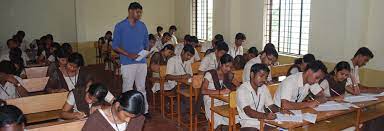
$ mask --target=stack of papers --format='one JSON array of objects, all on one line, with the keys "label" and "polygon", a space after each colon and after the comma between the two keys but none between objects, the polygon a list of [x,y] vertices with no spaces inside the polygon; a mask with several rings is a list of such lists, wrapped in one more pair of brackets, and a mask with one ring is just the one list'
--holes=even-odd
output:
[{"label": "stack of papers", "polygon": [[305,120],[309,122],[314,123],[316,122],[317,115],[316,114],[306,113],[303,114],[301,111],[302,110],[292,110],[290,111],[294,113],[293,115],[286,114],[276,113],[277,119],[276,117],[275,121],[280,122],[303,122],[303,120]]},{"label": "stack of papers", "polygon": [[143,60],[142,59],[147,57],[148,54],[149,56],[150,52],[146,50],[143,50],[139,52],[138,55],[138,57],[134,60],[139,61]]},{"label": "stack of papers", "polygon": [[318,107],[314,108],[314,110],[319,111],[327,111],[342,110],[348,110],[350,106],[351,105],[347,105],[340,103],[338,103],[334,101],[326,101],[328,102],[319,105]]},{"label": "stack of papers", "polygon": [[371,101],[379,99],[372,96],[368,96],[360,95],[358,96],[346,96],[344,99],[344,101],[352,103],[360,102]]}]

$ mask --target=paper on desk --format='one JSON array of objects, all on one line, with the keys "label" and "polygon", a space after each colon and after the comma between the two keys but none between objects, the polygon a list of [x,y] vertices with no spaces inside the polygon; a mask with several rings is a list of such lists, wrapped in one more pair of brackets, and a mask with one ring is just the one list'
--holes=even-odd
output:
[{"label": "paper on desk", "polygon": [[282,122],[302,122],[303,120],[303,116],[301,110],[292,110],[290,111],[294,113],[294,115],[284,114],[280,113],[276,113],[277,119],[276,117],[275,121]]},{"label": "paper on desk", "polygon": [[319,105],[318,107],[314,108],[314,110],[319,111],[326,111],[341,110],[348,110],[349,108],[349,107],[340,103],[334,102],[336,101],[326,101],[328,102]]},{"label": "paper on desk", "polygon": [[384,96],[384,92],[378,94],[368,93],[361,93],[362,96],[368,96],[375,97],[379,97]]},{"label": "paper on desk", "polygon": [[304,113],[303,115],[303,119],[311,123],[315,123],[317,118],[317,114],[308,113]]},{"label": "paper on desk", "polygon": [[366,96],[360,95],[358,96],[346,96],[344,99],[344,101],[352,103],[358,102],[371,101],[379,99],[372,96]]},{"label": "paper on desk", "polygon": [[138,61],[141,61],[142,59],[147,57],[147,56],[150,52],[146,50],[143,50],[139,52],[138,55],[138,57],[134,60]]}]

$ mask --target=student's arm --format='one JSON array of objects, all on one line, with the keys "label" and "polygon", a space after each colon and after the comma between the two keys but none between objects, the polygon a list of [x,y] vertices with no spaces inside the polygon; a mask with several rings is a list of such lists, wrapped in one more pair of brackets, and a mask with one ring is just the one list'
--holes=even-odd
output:
[{"label": "student's arm", "polygon": [[161,60],[160,55],[160,53],[156,53],[152,55],[150,61],[150,68],[152,72],[160,72],[160,58]]},{"label": "student's arm", "polygon": [[265,119],[272,120],[276,118],[276,114],[272,113],[264,113],[258,112],[254,110],[249,106],[247,106],[243,108],[245,114],[248,116],[252,118],[261,119]]},{"label": "student's arm", "polygon": [[166,74],[165,78],[168,80],[175,80],[173,81],[183,79],[188,79],[192,77],[190,74],[178,75],[172,75],[177,73],[175,69],[176,67],[177,62],[175,61],[176,60],[171,58],[167,63]]},{"label": "student's arm", "polygon": [[210,94],[214,95],[213,94],[215,95],[226,94],[230,93],[230,90],[229,89],[217,90],[212,90],[208,89],[209,81],[206,79],[204,79],[202,86],[202,94],[208,95]]},{"label": "student's arm", "polygon": [[311,108],[316,107],[319,103],[315,101],[301,102],[291,102],[287,100],[283,99],[281,99],[281,105],[282,109],[289,110],[294,110],[306,108],[311,107]]},{"label": "student's arm", "polygon": [[174,75],[168,74],[164,77],[168,80],[174,80],[174,81],[182,79],[188,79],[192,77],[190,74],[178,75]]},{"label": "student's arm", "polygon": [[28,93],[28,92],[22,85],[18,86],[20,84],[16,84],[18,85],[15,85],[17,91],[20,96],[20,97],[24,97],[29,96]]},{"label": "student's arm", "polygon": [[62,112],[60,116],[61,118],[66,120],[81,119],[86,117],[86,115],[82,112],[73,112],[73,105],[69,105],[68,103],[65,103],[63,107]]},{"label": "student's arm", "polygon": [[121,38],[123,37],[120,30],[119,25],[116,25],[114,31],[113,35],[114,40],[112,42],[112,48],[118,53],[126,56],[132,59],[135,59],[139,56],[136,54],[130,53],[121,48],[120,49],[122,42],[121,44],[122,40]]}]

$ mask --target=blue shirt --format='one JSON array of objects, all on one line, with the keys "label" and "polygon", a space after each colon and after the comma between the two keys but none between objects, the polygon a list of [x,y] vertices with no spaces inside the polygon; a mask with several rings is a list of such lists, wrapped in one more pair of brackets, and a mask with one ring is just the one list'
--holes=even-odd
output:
[{"label": "blue shirt", "polygon": [[[113,49],[120,48],[131,54],[137,54],[142,50],[147,49],[148,45],[148,31],[145,24],[141,21],[137,21],[135,25],[136,26],[131,26],[130,21],[129,23],[128,19],[125,19],[120,22],[116,24],[113,35],[112,47]],[[146,63],[146,59],[142,59],[141,61],[136,61],[133,59],[131,59],[124,55],[120,54],[120,63],[124,65],[130,64],[145,63]]]}]

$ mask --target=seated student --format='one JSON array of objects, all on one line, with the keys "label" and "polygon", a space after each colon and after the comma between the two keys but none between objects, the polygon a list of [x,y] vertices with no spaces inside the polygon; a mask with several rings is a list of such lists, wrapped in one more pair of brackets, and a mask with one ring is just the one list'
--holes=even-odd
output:
[{"label": "seated student", "polygon": [[27,40],[23,39],[25,38],[25,32],[21,30],[19,30],[18,32],[17,30],[16,36],[19,36],[17,37],[20,44],[20,50],[21,48],[23,52],[24,51],[29,48],[28,45],[30,44]]},{"label": "seated student", "polygon": [[[265,119],[272,120],[276,118],[276,115],[273,113],[278,111],[278,108],[274,104],[270,93],[268,87],[264,84],[266,83],[266,79],[270,71],[267,65],[257,63],[252,66],[251,69],[250,81],[243,83],[237,90],[237,108],[240,117],[241,131],[258,131],[260,128],[260,123],[258,119]],[[272,127],[266,126],[267,130]]]},{"label": "seated student", "polygon": [[234,70],[243,70],[246,63],[245,58],[243,55],[237,55],[234,59],[233,66]]},{"label": "seated student", "polygon": [[[195,47],[194,45],[197,45],[198,43],[198,38],[196,36],[192,36],[186,35],[184,39],[184,42],[182,43],[177,44],[175,48],[175,55],[180,55],[184,46],[184,45],[189,44],[193,46],[193,47]],[[194,48],[195,52],[193,59],[191,59],[192,61],[192,63],[196,61],[200,61],[200,57],[198,51],[197,52],[196,48]]]},{"label": "seated student", "polygon": [[247,53],[243,55],[245,60],[245,62],[247,62],[252,59],[258,56],[259,54],[259,53],[256,47],[252,47],[248,49]]},{"label": "seated student", "polygon": [[6,103],[1,103],[0,108],[0,130],[3,131],[23,131],[25,130],[26,122],[27,122],[26,118],[21,110],[17,107],[13,105],[6,105]]},{"label": "seated student", "polygon": [[102,104],[107,101],[111,102],[113,100],[106,100],[111,98],[106,98],[108,91],[107,87],[99,83],[95,83],[85,88],[76,88],[71,91],[68,95],[67,101],[66,102],[63,107],[61,115],[62,120],[63,119],[69,120],[76,119],[81,119],[86,117],[93,113],[96,109],[101,107],[101,103]]},{"label": "seated student", "polygon": [[[229,54],[224,54],[220,59],[220,65],[218,69],[214,69],[210,70],[207,71],[204,76],[204,80],[202,84],[202,93],[204,96],[204,100],[205,114],[207,119],[211,121],[211,113],[210,109],[211,105],[211,99],[209,95],[214,94],[228,94],[232,91],[229,89],[231,89],[235,88],[232,83],[233,75],[231,72],[232,65],[233,59]],[[225,117],[218,114],[214,114],[214,118],[215,122],[213,126],[215,129],[220,125],[228,125],[228,118]],[[214,102],[214,106],[219,106],[227,104],[229,104],[220,100],[215,99]]]},{"label": "seated student", "polygon": [[170,25],[169,32],[171,36],[171,39],[170,44],[175,44],[173,45],[178,44],[177,37],[175,35],[175,31],[176,33],[177,29],[175,25],[172,25],[171,27]]},{"label": "seated student", "polygon": [[[190,79],[192,76],[193,75],[191,63],[190,59],[192,58],[195,53],[195,52],[194,48],[190,45],[185,45],[181,54],[182,55],[177,55],[170,58],[167,63],[166,74],[166,76],[165,76],[168,81],[164,84],[164,90],[169,91],[174,89],[174,88],[177,84],[176,80],[185,79]],[[154,91],[158,91],[160,89],[153,89]]]},{"label": "seated student", "polygon": [[320,87],[323,89],[325,97],[328,97],[328,99],[333,100],[343,100],[345,92],[351,93],[352,94],[356,94],[355,89],[354,91],[352,87],[352,83],[349,78],[350,74],[351,68],[348,62],[342,61],[338,63],[337,63],[333,71],[329,73],[329,74],[325,76],[324,80],[320,83]]},{"label": "seated student", "polygon": [[242,43],[243,44],[245,42],[246,38],[245,34],[241,33],[237,33],[235,37],[235,42],[234,44],[230,49],[228,53],[229,54],[233,57],[236,57],[238,55],[242,55],[244,54],[243,49]]},{"label": "seated student", "polygon": [[69,54],[72,54],[73,53],[73,49],[71,45],[68,43],[63,43],[61,46],[61,48],[65,49]]},{"label": "seated student", "polygon": [[[257,63],[264,64],[266,64],[268,66],[272,66],[273,62],[277,60],[278,59],[278,55],[277,51],[273,48],[265,48],[261,54],[256,57],[253,58],[247,62],[244,68],[243,77],[243,82],[246,82],[250,80],[250,70],[252,66],[253,65]],[[269,75],[268,75],[269,77],[271,76]]]},{"label": "seated student", "polygon": [[[153,78],[159,78],[160,76],[160,66],[163,65],[167,65],[168,60],[173,56],[174,50],[174,46],[170,44],[165,46],[164,47],[160,52],[155,52],[151,57],[150,61],[150,65],[149,72],[150,72],[148,77]],[[152,90],[155,92],[160,89],[160,84],[158,83],[154,83]]]},{"label": "seated student", "polygon": [[13,58],[12,60],[11,58],[11,63],[13,63],[13,66],[14,64],[16,70],[15,71],[15,75],[23,79],[26,79],[27,77],[24,65],[24,62],[22,58]]},{"label": "seated student", "polygon": [[0,99],[6,100],[7,99],[11,99],[15,98],[28,96],[28,91],[23,87],[21,78],[14,75],[16,72],[16,68],[13,63],[12,63],[9,61],[1,61],[0,64],[0,72],[2,75],[1,79],[0,80]]},{"label": "seated student", "polygon": [[163,34],[163,38],[162,36],[161,40],[156,41],[156,44],[155,45],[158,50],[164,49],[163,48],[164,46],[168,44],[170,44],[170,40],[172,39],[172,35],[171,37],[170,33],[166,32]]},{"label": "seated student", "polygon": [[[323,78],[327,71],[327,69],[321,61],[318,60],[308,64],[306,69],[302,72],[297,73],[289,76],[279,84],[279,86],[276,91],[274,98],[274,103],[283,109],[290,110],[301,109],[309,107],[313,108],[326,101],[323,94],[322,89],[319,85],[319,81]],[[309,101],[303,102],[304,99],[309,93],[310,90],[317,98],[310,98],[313,100]]]},{"label": "seated student", "polygon": [[[312,54],[308,54],[304,55],[302,59],[300,58],[294,61],[296,62],[294,62],[295,64],[291,66],[287,73],[287,77],[288,76],[292,74],[299,73],[297,72],[301,72],[306,69],[307,64],[312,62],[316,60],[314,55]],[[300,61],[301,60],[303,61]]]},{"label": "seated student", "polygon": [[46,76],[48,76],[46,77],[60,75],[62,76],[62,74],[61,70],[65,70],[66,67],[68,62],[68,58],[70,54],[69,53],[66,49],[63,48],[59,48],[56,53],[56,58],[55,62],[51,63],[48,67]]},{"label": "seated student", "polygon": [[369,61],[371,59],[374,57],[373,53],[366,47],[362,47],[358,49],[353,58],[349,61],[350,66],[352,67],[351,70],[351,75],[349,79],[352,81],[354,89],[355,90],[357,94],[364,93],[380,93],[384,91],[384,88],[382,87],[371,87],[364,85],[360,83],[359,72],[359,68],[360,68],[366,65]]},{"label": "seated student", "polygon": [[203,45],[201,50],[203,51],[201,52],[205,52],[204,56],[205,56],[213,52],[215,52],[216,46],[216,44],[220,41],[224,41],[224,39],[223,35],[219,34],[217,34],[212,40],[211,42],[207,42],[207,43]]},{"label": "seated student", "polygon": [[149,53],[150,52],[148,56],[152,56],[154,53],[160,51],[156,48],[155,44],[156,46],[156,41],[157,41],[154,35],[153,34],[149,34],[148,39],[149,39],[148,43],[149,41],[148,48]]},{"label": "seated student", "polygon": [[141,131],[143,127],[145,119],[143,115],[145,109],[144,102],[144,98],[143,94],[135,90],[131,90],[121,94],[121,96],[116,99],[112,105],[103,108],[98,110],[91,114],[83,126],[82,131],[137,131]]},{"label": "seated student", "polygon": [[206,71],[214,69],[217,69],[219,65],[219,61],[222,56],[227,53],[229,49],[227,44],[223,41],[219,41],[221,42],[217,42],[216,47],[216,49],[214,53],[211,53],[204,57],[201,62],[200,66],[198,70],[199,70],[200,74],[202,74]]},{"label": "seated student", "polygon": [[162,31],[163,33],[163,27],[159,26],[157,26],[156,31],[156,36],[155,34],[156,41],[162,40],[161,39],[163,35]]}]

